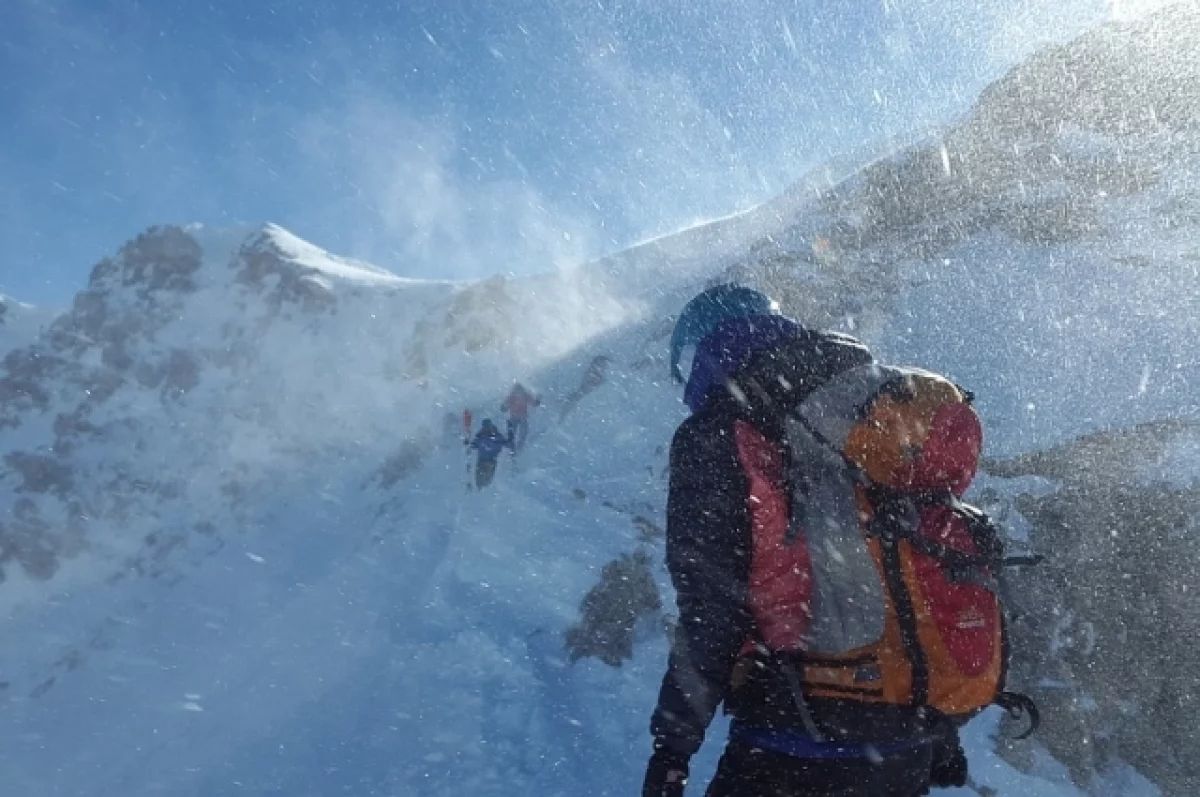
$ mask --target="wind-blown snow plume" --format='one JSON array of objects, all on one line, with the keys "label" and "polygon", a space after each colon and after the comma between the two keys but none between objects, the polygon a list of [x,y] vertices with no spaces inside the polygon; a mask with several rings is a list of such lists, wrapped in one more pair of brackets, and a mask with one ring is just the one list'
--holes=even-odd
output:
[{"label": "wind-blown snow plume", "polygon": [[[1197,449],[1200,215],[1192,65],[1151,42],[1185,40],[1196,14],[1184,8],[1041,54],[995,85],[962,124],[860,169],[839,169],[759,208],[580,267],[539,277],[456,283],[404,280],[362,262],[335,257],[278,228],[154,227],[99,264],[68,312],[8,353],[0,370],[2,606],[9,645],[0,655],[0,710],[6,714],[0,778],[20,794],[423,794],[626,794],[635,792],[649,744],[645,728],[666,654],[664,630],[670,587],[659,563],[668,440],[685,412],[666,366],[672,315],[704,284],[734,278],[765,288],[802,321],[856,331],[885,359],[941,370],[974,392],[988,431],[989,468],[977,497],[1003,518],[1019,542],[1047,555],[1046,569],[1023,580],[1017,677],[1045,703],[1046,734],[1029,744],[997,745],[998,716],[987,714],[965,730],[976,784],[999,794],[1139,794],[1196,792],[1194,763],[1170,751],[1191,749],[1187,714],[1169,708],[1191,700],[1195,606],[1184,593],[1195,522]],[[491,418],[515,378],[544,397],[519,460],[503,459],[494,489],[467,495],[459,419],[464,408]],[[1132,643],[1172,672],[1128,665]],[[715,742],[696,759],[697,781],[714,765]],[[1139,67],[1111,75],[1109,62]],[[612,583],[636,582],[632,598]]]}]

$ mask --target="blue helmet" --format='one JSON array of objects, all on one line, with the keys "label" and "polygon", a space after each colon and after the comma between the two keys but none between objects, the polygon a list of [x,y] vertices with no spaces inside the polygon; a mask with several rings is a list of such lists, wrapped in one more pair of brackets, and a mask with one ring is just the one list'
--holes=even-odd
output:
[{"label": "blue helmet", "polygon": [[670,363],[672,374],[680,384],[685,381],[680,365],[682,351],[685,347],[696,345],[723,323],[730,319],[778,314],[778,305],[767,296],[754,289],[730,284],[721,284],[706,290],[695,297],[685,306],[676,323],[671,342]]}]

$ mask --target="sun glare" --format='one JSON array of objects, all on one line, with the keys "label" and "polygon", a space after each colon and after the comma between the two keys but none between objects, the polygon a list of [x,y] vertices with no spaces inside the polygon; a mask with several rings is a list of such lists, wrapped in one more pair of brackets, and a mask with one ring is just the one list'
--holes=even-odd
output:
[{"label": "sun glare", "polygon": [[1147,14],[1171,4],[1174,0],[1110,0],[1110,14],[1113,21],[1126,22],[1135,20]]}]

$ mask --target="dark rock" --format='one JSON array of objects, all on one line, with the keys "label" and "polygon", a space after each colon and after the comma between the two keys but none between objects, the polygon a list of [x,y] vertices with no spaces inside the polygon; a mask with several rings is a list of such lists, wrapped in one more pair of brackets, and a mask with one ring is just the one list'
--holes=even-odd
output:
[{"label": "dark rock", "polygon": [[16,451],[5,456],[5,463],[22,478],[22,483],[18,490],[42,494],[52,493],[63,497],[74,488],[74,474],[71,468],[53,456]]},{"label": "dark rock", "polygon": [[631,554],[624,554],[603,567],[599,582],[588,591],[580,605],[581,620],[566,631],[565,645],[572,663],[584,657],[595,657],[616,668],[632,657],[635,631],[639,621],[661,611],[662,606],[658,588],[650,568],[650,555],[640,549]]},{"label": "dark rock", "polygon": [[[1144,482],[1138,474],[1159,461],[1174,438],[1194,427],[1184,422],[1170,421],[1086,436],[1043,452],[988,465],[988,472],[1014,478],[1034,476],[1056,480],[1060,486],[1054,493],[1018,494],[1014,506],[1031,525],[1033,547],[1048,557],[1043,565],[1017,572],[1008,581],[1021,620],[1013,626],[1014,674],[1040,703],[1044,726],[1037,739],[1070,768],[1077,783],[1089,783],[1095,774],[1121,760],[1132,764],[1170,795],[1200,794],[1200,762],[1175,752],[1195,748],[1195,717],[1200,708],[1200,659],[1194,642],[1200,632],[1200,592],[1195,587],[1195,573],[1200,571],[1200,548],[1195,544],[1200,515],[1200,488]],[[1015,744],[1007,753],[1019,761],[1032,755]]]},{"label": "dark rock", "polygon": [[168,357],[164,370],[164,393],[184,394],[195,388],[200,383],[200,366],[195,356],[187,351],[179,349],[173,349]]}]

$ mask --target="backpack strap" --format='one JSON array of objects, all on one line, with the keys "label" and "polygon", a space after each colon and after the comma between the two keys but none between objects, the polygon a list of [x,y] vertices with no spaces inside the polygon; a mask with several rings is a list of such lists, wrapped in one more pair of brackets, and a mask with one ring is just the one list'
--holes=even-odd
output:
[{"label": "backpack strap", "polygon": [[804,729],[815,742],[822,743],[826,741],[825,736],[818,727],[816,723],[804,693],[799,673],[794,662],[789,660],[781,660],[780,665],[784,673],[796,707],[800,716]]},{"label": "backpack strap", "polygon": [[1027,719],[1029,725],[1023,732],[1013,737],[1018,740],[1029,738],[1041,725],[1040,712],[1036,704],[1031,698],[1024,694],[1008,691],[1002,691],[996,698],[993,703],[1006,711],[1011,718],[1019,721],[1023,718]]},{"label": "backpack strap", "polygon": [[[998,527],[982,510],[965,503],[950,493],[905,496],[880,485],[872,485],[868,490],[873,506],[879,500],[884,508],[878,527],[885,533],[903,536],[914,549],[939,561],[945,569],[947,578],[952,581],[977,584],[999,594],[998,569],[1006,566],[1035,565],[1043,559],[1039,555],[1005,558]],[[945,506],[965,521],[979,553],[974,555],[962,553],[913,532],[916,527],[910,522],[896,522],[895,506],[907,500],[911,506],[929,505]],[[1019,741],[1030,737],[1041,726],[1040,711],[1032,698],[1021,693],[1001,690],[992,702],[1006,711],[1012,719],[1028,721],[1028,727],[1013,737]],[[870,529],[877,528],[873,522]]]}]

